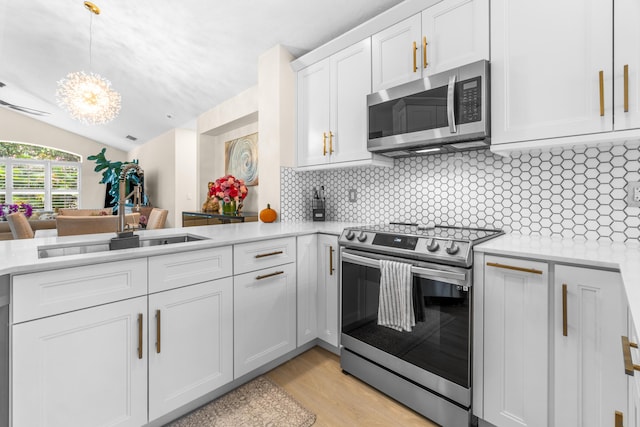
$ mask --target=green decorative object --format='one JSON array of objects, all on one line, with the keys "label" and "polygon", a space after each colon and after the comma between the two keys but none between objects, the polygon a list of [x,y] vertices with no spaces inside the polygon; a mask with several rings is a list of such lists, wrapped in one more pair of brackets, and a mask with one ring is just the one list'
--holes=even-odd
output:
[{"label": "green decorative object", "polygon": [[237,207],[235,200],[231,200],[233,201],[226,203],[224,201],[220,202],[222,206],[222,213],[225,215],[235,215],[237,211]]}]

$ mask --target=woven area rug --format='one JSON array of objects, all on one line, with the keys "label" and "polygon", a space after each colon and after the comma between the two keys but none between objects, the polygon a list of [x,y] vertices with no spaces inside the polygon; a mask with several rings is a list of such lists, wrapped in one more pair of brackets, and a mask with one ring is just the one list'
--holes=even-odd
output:
[{"label": "woven area rug", "polygon": [[316,416],[287,394],[287,392],[266,377],[259,377],[236,389],[172,423],[169,427],[309,427],[315,423]]}]

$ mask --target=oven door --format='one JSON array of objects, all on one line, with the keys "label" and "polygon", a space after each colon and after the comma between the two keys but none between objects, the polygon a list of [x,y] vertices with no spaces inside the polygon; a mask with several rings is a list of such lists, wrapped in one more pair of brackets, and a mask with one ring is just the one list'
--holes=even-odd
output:
[{"label": "oven door", "polygon": [[[470,333],[471,269],[401,259],[343,248],[341,254],[342,327],[341,344],[345,348],[465,407],[470,407]],[[411,332],[401,332],[377,324],[380,278],[379,262],[382,258],[412,264],[414,307],[416,325]]]}]

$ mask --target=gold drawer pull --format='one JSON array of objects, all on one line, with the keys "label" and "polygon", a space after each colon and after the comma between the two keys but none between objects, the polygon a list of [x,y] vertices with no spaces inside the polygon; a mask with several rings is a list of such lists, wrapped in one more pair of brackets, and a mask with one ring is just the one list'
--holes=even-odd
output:
[{"label": "gold drawer pull", "polygon": [[333,256],[334,250],[332,246],[329,247],[330,251],[329,264],[329,269],[330,275],[333,275],[334,269],[335,271],[333,264]]},{"label": "gold drawer pull", "polygon": [[161,352],[161,311],[156,309],[156,350],[158,354]]},{"label": "gold drawer pull", "polygon": [[333,134],[330,130],[329,135],[329,154],[333,154],[334,153],[333,146]]},{"label": "gold drawer pull", "polygon": [[323,132],[323,156],[326,156],[327,152],[326,145],[326,141],[327,137],[326,132]]},{"label": "gold drawer pull", "polygon": [[629,110],[629,68],[628,64],[624,66],[623,71],[624,79],[623,83],[624,89],[624,112],[628,112]]},{"label": "gold drawer pull", "polygon": [[634,364],[632,359],[630,347],[639,348],[637,343],[630,342],[628,337],[623,336],[621,337],[622,343],[622,348],[625,374],[630,376],[634,376],[634,370],[640,370],[640,365]]},{"label": "gold drawer pull", "polygon": [[273,273],[262,275],[260,275],[256,277],[256,280],[260,280],[268,278],[282,274],[284,274],[284,271],[278,271]]},{"label": "gold drawer pull", "polygon": [[539,270],[520,267],[507,265],[498,263],[487,262],[486,264],[487,266],[499,268],[512,270],[529,273],[536,274],[543,274],[543,272]]},{"label": "gold drawer pull", "polygon": [[262,254],[259,254],[255,255],[256,260],[257,259],[272,256],[276,255],[283,254],[283,251],[274,251],[274,252]]},{"label": "gold drawer pull", "polygon": [[428,65],[427,58],[427,41],[426,36],[424,36],[422,46],[423,44],[423,68],[425,68],[426,69]]},{"label": "gold drawer pull", "polygon": [[615,411],[614,420],[614,427],[624,427],[623,424],[623,413],[619,411]]},{"label": "gold drawer pull", "polygon": [[138,358],[141,359],[143,358],[143,314],[139,312],[138,317]]},{"label": "gold drawer pull", "polygon": [[604,94],[604,73],[601,69],[601,71],[599,71],[599,84],[600,106],[600,116],[604,116],[605,115]]},{"label": "gold drawer pull", "polygon": [[414,73],[417,72],[417,43],[414,41],[412,45],[413,55],[413,71]]},{"label": "gold drawer pull", "polygon": [[568,318],[567,309],[567,292],[568,294],[567,285],[563,283],[562,288],[562,299],[563,321],[563,336],[568,336],[568,321],[567,316]]}]

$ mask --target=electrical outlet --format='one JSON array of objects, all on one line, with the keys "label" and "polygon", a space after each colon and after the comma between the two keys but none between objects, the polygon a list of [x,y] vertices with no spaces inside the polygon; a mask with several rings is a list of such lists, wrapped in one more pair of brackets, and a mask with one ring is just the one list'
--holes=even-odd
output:
[{"label": "electrical outlet", "polygon": [[355,189],[349,189],[348,192],[348,198],[349,202],[356,202],[357,198],[357,193]]},{"label": "electrical outlet", "polygon": [[627,202],[628,206],[633,207],[640,207],[640,182],[630,182],[627,187]]}]

